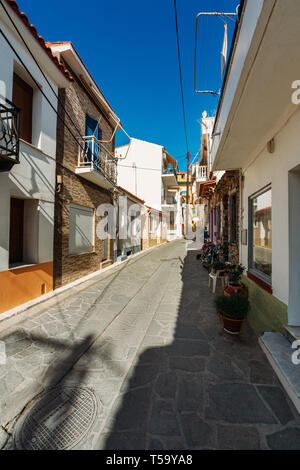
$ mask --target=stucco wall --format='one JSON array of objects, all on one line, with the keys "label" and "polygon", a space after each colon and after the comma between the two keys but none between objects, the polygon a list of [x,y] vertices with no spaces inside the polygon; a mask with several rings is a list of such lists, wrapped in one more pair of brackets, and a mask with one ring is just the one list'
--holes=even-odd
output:
[{"label": "stucco wall", "polygon": [[[295,113],[275,138],[275,151],[272,155],[265,149],[253,162],[249,167],[243,170],[244,177],[242,203],[242,218],[241,227],[248,230],[248,197],[271,182],[272,188],[272,281],[273,295],[283,303],[288,305],[289,293],[289,218],[288,179],[289,171],[300,164],[299,143],[300,110],[296,109]],[[241,260],[244,265],[248,267],[248,246],[241,245]]]},{"label": "stucco wall", "polygon": [[[0,271],[8,270],[9,266],[9,236],[10,214],[10,197],[17,197],[34,199],[39,202],[38,211],[38,236],[35,263],[43,263],[53,260],[53,234],[54,212],[55,177],[56,135],[56,114],[37,87],[23,69],[18,59],[1,36],[0,41],[0,64],[5,65],[0,68],[0,94],[12,101],[13,77],[14,70],[34,88],[33,101],[32,145],[22,141],[20,143],[20,163],[16,165],[8,172],[0,173]],[[23,46],[5,25],[1,23],[1,27],[32,74],[44,90],[56,110],[57,100],[38,68]],[[44,69],[52,86],[57,94],[58,88]]]},{"label": "stucco wall", "polygon": [[[144,200],[146,204],[156,209],[161,210],[162,180],[161,174],[162,164],[162,146],[133,138],[129,150],[125,159],[118,162],[118,185],[124,188],[133,194]],[[127,146],[116,148],[117,153],[123,156],[126,154]],[[136,164],[136,169],[132,166]]]}]

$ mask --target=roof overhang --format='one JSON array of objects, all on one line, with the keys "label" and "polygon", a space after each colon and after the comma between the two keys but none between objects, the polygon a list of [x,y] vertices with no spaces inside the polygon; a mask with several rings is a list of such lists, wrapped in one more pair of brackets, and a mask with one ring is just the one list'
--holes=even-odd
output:
[{"label": "roof overhang", "polygon": [[137,196],[130,192],[124,188],[120,186],[118,186],[118,190],[120,194],[126,194],[130,200],[131,199],[134,203],[135,202],[139,204],[144,205],[145,201],[146,200],[143,200]]},{"label": "roof overhang", "polygon": [[205,198],[209,198],[213,193],[216,186],[216,180],[210,180],[200,183],[199,192],[199,197]]},{"label": "roof overhang", "polygon": [[164,149],[163,149],[165,156],[165,157],[167,164],[164,166],[167,167],[169,163],[170,164],[174,167],[173,168],[178,170],[178,165],[177,160],[173,157]]},{"label": "roof overhang", "polygon": [[220,109],[214,132],[221,134],[214,137],[212,152],[213,164],[213,170],[220,170],[244,168],[265,148],[268,142],[276,135],[293,113],[297,110],[297,106],[292,103],[291,97],[293,92],[292,83],[299,78],[299,64],[297,59],[299,52],[299,36],[300,2],[294,1],[267,0],[254,2],[248,0],[242,18],[226,86],[224,90]]},{"label": "roof overhang", "polygon": [[[48,50],[49,54],[47,52],[47,47],[43,38],[39,36],[34,25],[31,25],[25,13],[19,11],[18,6],[16,2],[9,1],[5,3],[5,7],[15,24],[22,37],[32,53],[35,59],[48,78],[52,80],[58,88],[64,88],[70,85],[70,81],[61,66],[57,61]],[[0,15],[1,21],[8,29],[13,36],[15,41],[19,43],[24,50],[25,54],[29,55],[23,43],[2,6],[0,4]],[[18,61],[17,56],[15,61]]]},{"label": "roof overhang", "polygon": [[71,68],[74,72],[78,78],[88,90],[97,103],[103,110],[107,117],[110,122],[114,127],[118,125],[117,129],[121,129],[121,125],[120,120],[111,107],[98,86],[83,62],[75,48],[71,42],[64,42],[60,43],[47,43],[51,49],[54,55],[61,56]]},{"label": "roof overhang", "polygon": [[162,174],[162,177],[163,183],[165,187],[173,186],[177,184],[177,179],[175,173],[164,173],[166,174]]}]

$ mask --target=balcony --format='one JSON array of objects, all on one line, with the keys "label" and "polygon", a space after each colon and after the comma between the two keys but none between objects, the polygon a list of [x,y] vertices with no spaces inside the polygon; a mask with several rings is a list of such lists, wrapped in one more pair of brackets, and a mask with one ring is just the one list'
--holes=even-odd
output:
[{"label": "balcony", "polygon": [[165,196],[167,197],[162,198],[162,205],[177,205],[177,202],[175,197],[173,196]]},{"label": "balcony", "polygon": [[19,126],[20,122],[19,118],[20,110],[7,99],[1,96],[0,97],[0,172],[10,171],[13,166],[14,165],[19,163]]},{"label": "balcony", "polygon": [[163,170],[162,175],[163,183],[165,187],[168,186],[177,185],[177,176],[176,172],[173,167],[168,166],[167,168]]},{"label": "balcony", "polygon": [[207,166],[202,166],[198,165],[194,167],[195,169],[194,175],[197,183],[205,181],[208,179],[209,173]]},{"label": "balcony", "polygon": [[79,146],[78,165],[75,171],[75,173],[95,184],[106,189],[113,187],[117,182],[117,160],[95,136],[85,136],[79,140],[80,145]]}]

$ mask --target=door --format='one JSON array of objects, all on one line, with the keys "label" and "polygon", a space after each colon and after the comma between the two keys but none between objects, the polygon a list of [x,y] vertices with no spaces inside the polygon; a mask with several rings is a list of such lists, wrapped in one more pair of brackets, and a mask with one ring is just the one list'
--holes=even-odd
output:
[{"label": "door", "polygon": [[[99,140],[101,140],[102,136],[101,130],[99,126],[97,128],[98,121],[92,118],[87,114],[86,115],[86,128],[85,135],[88,136],[93,136],[93,135]],[[90,162],[92,161],[97,162],[98,158],[98,155],[100,155],[100,151],[99,151],[97,142],[94,139],[94,144],[91,139],[87,144],[88,149],[87,150],[86,161]]]},{"label": "door", "polygon": [[10,229],[9,252],[9,263],[17,263],[23,261],[23,236],[24,214],[24,200],[21,199],[11,198],[10,205]]},{"label": "door", "polygon": [[299,307],[300,303],[300,291],[299,287],[300,271],[300,253],[299,244],[300,222],[300,164],[299,166],[290,171],[288,176],[289,186],[289,293],[288,316],[288,324],[292,326],[300,326],[300,311]]}]

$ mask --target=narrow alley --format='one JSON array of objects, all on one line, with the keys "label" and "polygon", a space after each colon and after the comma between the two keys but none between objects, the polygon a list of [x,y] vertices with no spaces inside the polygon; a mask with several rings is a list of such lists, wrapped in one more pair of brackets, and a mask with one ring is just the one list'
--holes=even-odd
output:
[{"label": "narrow alley", "polygon": [[[26,318],[17,317],[5,321],[1,338],[7,345],[7,364],[0,366],[1,424],[13,435],[4,444],[5,449],[58,449],[62,448],[122,450],[133,449],[300,449],[300,423],[299,416],[281,386],[258,343],[256,335],[245,323],[241,337],[233,337],[221,331],[221,325],[213,302],[214,296],[208,287],[208,274],[196,257],[197,251],[186,251],[186,240],[176,240],[140,254],[104,273],[26,312]],[[62,411],[71,417],[68,428],[65,420],[59,425],[59,415],[55,407],[61,406],[58,398],[68,394],[80,389],[80,397],[86,396],[79,407],[71,398],[71,407]],[[42,392],[47,389],[60,390],[60,395],[43,405]],[[56,438],[51,431],[51,413],[56,427]],[[90,407],[87,396],[93,397],[94,409]]]}]

